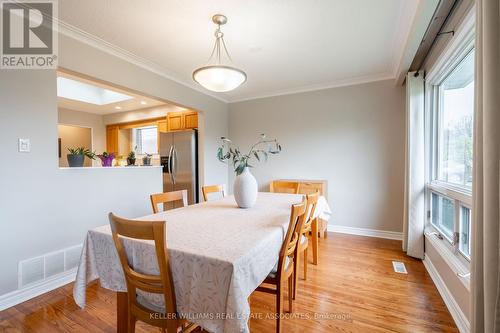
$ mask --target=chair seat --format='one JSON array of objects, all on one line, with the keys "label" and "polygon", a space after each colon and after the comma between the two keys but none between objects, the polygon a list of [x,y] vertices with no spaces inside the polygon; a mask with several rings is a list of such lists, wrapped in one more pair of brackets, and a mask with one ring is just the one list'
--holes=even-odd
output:
[{"label": "chair seat", "polygon": [[[277,261],[275,265],[269,274],[268,277],[271,278],[276,278],[278,267],[278,263]],[[285,270],[288,269],[288,268],[291,263],[291,261],[289,257],[287,256],[285,259],[285,264],[284,262],[285,268]]]}]

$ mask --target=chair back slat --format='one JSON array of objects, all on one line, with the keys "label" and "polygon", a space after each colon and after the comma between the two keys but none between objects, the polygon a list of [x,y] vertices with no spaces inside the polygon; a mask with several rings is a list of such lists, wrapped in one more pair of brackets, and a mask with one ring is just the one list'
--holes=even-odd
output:
[{"label": "chair back slat", "polygon": [[[176,302],[171,270],[170,269],[168,252],[166,246],[166,225],[165,221],[146,221],[130,220],[122,218],[110,213],[109,216],[113,239],[124,273],[127,286],[129,308],[134,305],[132,308],[136,311],[135,316],[139,318],[144,318],[144,316],[149,316],[149,312],[142,310],[145,307],[136,301],[137,289],[149,293],[163,294],[166,313],[172,314],[172,318],[176,318],[177,314],[176,309]],[[143,240],[153,240],[159,269],[159,275],[145,274],[137,271],[130,265],[125,248],[123,244],[124,237]]]},{"label": "chair back slat", "polygon": [[314,221],[314,215],[318,201],[319,197],[319,191],[316,192],[311,194],[306,195],[306,201],[307,205],[306,210],[306,216],[304,220],[304,222],[300,229],[299,236],[302,235],[306,235],[311,229],[312,222]]},{"label": "chair back slat", "polygon": [[204,199],[204,201],[208,201],[208,195],[211,193],[221,193],[223,198],[224,197],[226,196],[225,187],[222,183],[221,185],[210,185],[204,186],[202,187],[202,191]]},{"label": "chair back slat", "polygon": [[152,204],[153,213],[157,213],[161,211],[158,208],[158,204],[172,203],[181,201],[183,206],[184,207],[188,205],[188,195],[187,190],[180,190],[176,191],[154,194],[150,195],[151,204]]},{"label": "chair back slat", "polygon": [[299,183],[297,182],[285,181],[272,181],[270,184],[270,192],[277,193],[287,193],[298,194],[299,188]]},{"label": "chair back slat", "polygon": [[289,226],[283,243],[280,251],[278,265],[278,274],[282,274],[287,268],[285,266],[285,262],[287,258],[294,260],[293,256],[296,248],[299,237],[297,230],[297,225],[301,225],[305,216],[306,208],[306,201],[304,200],[303,202],[296,204],[292,205],[291,209]]}]

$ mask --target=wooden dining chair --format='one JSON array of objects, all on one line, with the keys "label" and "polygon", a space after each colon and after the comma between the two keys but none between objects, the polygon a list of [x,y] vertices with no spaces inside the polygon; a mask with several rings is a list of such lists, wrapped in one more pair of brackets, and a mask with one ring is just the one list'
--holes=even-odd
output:
[{"label": "wooden dining chair", "polygon": [[294,284],[293,299],[297,298],[296,297],[296,293],[298,282],[300,260],[302,255],[303,260],[303,264],[304,280],[308,279],[307,278],[308,252],[308,247],[309,243],[308,236],[312,229],[312,225],[314,221],[314,217],[313,219],[319,196],[319,192],[314,193],[306,195],[306,213],[302,223],[297,226],[298,233],[299,239],[295,252],[294,271]]},{"label": "wooden dining chair", "polygon": [[296,229],[298,225],[302,224],[305,217],[306,207],[306,202],[304,201],[301,203],[292,205],[291,209],[290,220],[287,232],[279,253],[279,258],[277,264],[266,278],[261,286],[255,290],[276,295],[276,310],[277,314],[276,319],[276,333],[282,333],[281,319],[283,311],[284,288],[288,282],[288,292],[289,312],[293,312],[293,299],[292,299],[294,284],[294,264],[296,251],[296,247],[299,237]]},{"label": "wooden dining chair", "polygon": [[297,182],[285,181],[272,181],[270,184],[270,192],[277,193],[287,193],[298,194],[299,188],[299,183]]},{"label": "wooden dining chair", "polygon": [[[170,203],[174,204],[178,202],[182,202],[182,206],[184,207],[188,205],[187,190],[181,190],[177,191],[169,192],[154,194],[150,195],[150,198],[154,214],[159,213],[158,204],[164,204],[164,209],[166,204]],[[174,208],[174,206],[171,207]]]},{"label": "wooden dining chair", "polygon": [[[141,221],[124,219],[109,212],[109,218],[114,242],[125,277],[127,288],[127,314],[128,318],[127,333],[135,333],[135,323],[139,320],[151,325],[162,328],[162,332],[177,333],[180,327],[182,332],[192,332],[198,326],[180,318],[177,312],[175,292],[169,262],[166,240],[166,228],[165,221]],[[121,241],[120,236],[136,239],[154,241],[157,262],[159,269],[159,275],[146,274],[137,271],[129,264],[125,248]],[[141,297],[136,293],[139,291],[156,294],[161,294],[165,306],[155,310],[148,306],[147,301],[141,301]]]},{"label": "wooden dining chair", "polygon": [[204,199],[204,201],[208,201],[208,195],[211,193],[221,193],[222,197],[225,197],[226,195],[225,189],[225,185],[208,185],[202,187],[202,191]]}]

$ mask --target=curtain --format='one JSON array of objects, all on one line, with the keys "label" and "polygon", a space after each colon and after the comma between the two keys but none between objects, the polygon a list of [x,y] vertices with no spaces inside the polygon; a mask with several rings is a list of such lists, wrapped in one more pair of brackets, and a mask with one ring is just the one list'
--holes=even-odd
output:
[{"label": "curtain", "polygon": [[408,255],[416,258],[423,259],[424,255],[425,200],[425,165],[424,161],[425,149],[425,132],[424,125],[425,121],[424,104],[424,82],[422,73],[410,72],[406,78],[406,121],[405,172],[404,208],[403,241],[403,249]]},{"label": "curtain", "polygon": [[474,131],[474,154],[472,252],[471,265],[471,295],[472,301],[471,332],[500,332],[499,282],[500,254],[500,215],[499,211],[500,201],[500,55],[500,8],[498,0],[476,0],[476,75],[475,79],[476,91],[476,103]]}]

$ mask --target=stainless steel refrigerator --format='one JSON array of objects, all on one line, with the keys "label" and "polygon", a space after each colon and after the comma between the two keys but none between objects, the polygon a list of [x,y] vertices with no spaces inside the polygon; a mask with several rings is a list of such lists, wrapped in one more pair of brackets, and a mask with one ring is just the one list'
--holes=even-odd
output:
[{"label": "stainless steel refrigerator", "polygon": [[[187,189],[188,194],[188,203],[193,204],[199,202],[198,197],[199,193],[198,188],[198,135],[197,130],[188,130],[184,131],[179,131],[164,133],[160,133],[160,156],[163,169],[163,191],[168,192]],[[164,206],[167,209],[176,208],[182,206],[181,202]]]}]

